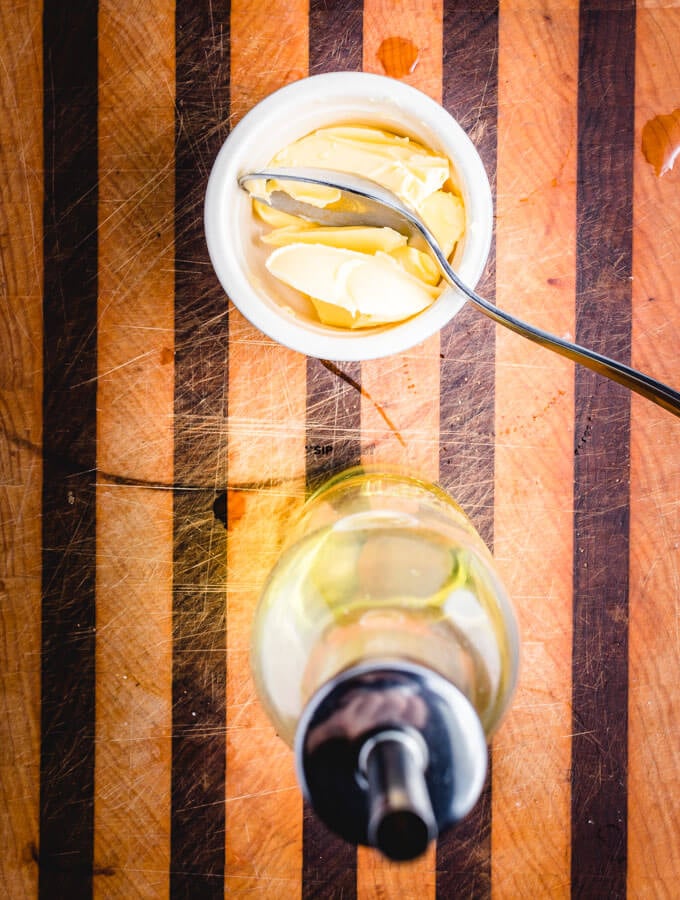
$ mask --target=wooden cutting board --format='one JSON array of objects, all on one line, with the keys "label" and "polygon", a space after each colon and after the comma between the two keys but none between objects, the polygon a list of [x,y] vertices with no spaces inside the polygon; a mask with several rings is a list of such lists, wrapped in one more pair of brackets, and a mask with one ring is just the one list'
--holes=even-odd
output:
[{"label": "wooden cutting board", "polygon": [[[654,4],[515,4],[364,1],[182,4],[103,1],[71,7],[31,1],[0,10],[0,298],[0,779],[0,887],[9,897],[414,897],[673,896],[680,874],[680,722],[677,598],[680,581],[680,424],[671,414],[495,326],[467,307],[437,336],[404,355],[362,364],[307,359],[269,341],[228,303],[209,264],[202,228],[202,204],[209,167],[231,127],[270,91],[311,72],[360,69],[405,79],[449,108],[476,144],[493,183],[496,239],[479,291],[534,324],[598,348],[680,387],[676,334],[680,325],[680,174],[669,165],[678,143],[680,9]],[[522,672],[513,708],[493,740],[488,786],[475,813],[412,865],[388,864],[369,849],[347,847],[325,831],[301,801],[289,748],[276,737],[255,695],[248,662],[251,619],[260,588],[307,490],[348,464],[394,464],[437,480],[461,502],[493,550],[522,624]]]}]

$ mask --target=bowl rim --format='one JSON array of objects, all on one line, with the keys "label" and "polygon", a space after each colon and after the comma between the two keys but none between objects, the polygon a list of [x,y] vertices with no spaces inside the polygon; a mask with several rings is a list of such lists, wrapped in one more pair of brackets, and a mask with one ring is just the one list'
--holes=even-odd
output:
[{"label": "bowl rim", "polygon": [[[257,153],[271,138],[272,127],[296,131],[297,138],[323,125],[305,124],[322,116],[327,124],[343,120],[342,107],[366,106],[366,119],[398,119],[415,138],[426,132],[428,146],[447,155],[458,175],[467,217],[463,251],[455,266],[461,279],[474,289],[486,266],[493,236],[493,203],[488,176],[474,144],[455,118],[439,103],[415,87],[387,76],[361,72],[333,72],[307,76],[275,90],[250,109],[230,132],[216,156],[207,183],[204,206],[204,231],[210,259],[223,290],[242,314],[266,336],[307,356],[344,361],[375,359],[408,351],[444,327],[466,302],[465,294],[448,286],[431,306],[408,321],[364,331],[335,328],[289,315],[282,304],[278,311],[265,301],[245,271],[241,241],[233,236],[239,233],[236,208],[251,202],[237,183],[238,176],[258,165],[266,165],[275,153],[269,151],[258,161]],[[300,125],[291,124],[290,109],[295,108]],[[282,137],[279,147],[291,141]]]}]

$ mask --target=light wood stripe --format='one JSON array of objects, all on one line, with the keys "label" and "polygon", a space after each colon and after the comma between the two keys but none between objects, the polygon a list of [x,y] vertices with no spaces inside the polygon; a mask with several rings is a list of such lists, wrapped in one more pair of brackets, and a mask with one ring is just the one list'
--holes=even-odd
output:
[{"label": "light wood stripe", "polygon": [[12,243],[3,245],[0,299],[0,846],[0,886],[7,897],[36,897],[39,807],[41,538],[40,515],[42,470],[40,460],[41,423],[42,315],[42,61],[41,3],[32,2],[15,9],[0,5],[0,57],[3,69],[0,81],[0,233],[12,236]]},{"label": "light wood stripe", "polygon": [[[496,336],[496,456],[494,546],[500,573],[517,609],[522,637],[521,677],[514,703],[493,744],[492,893],[499,897],[568,897],[570,876],[570,787],[572,558],[573,364],[499,327]],[[578,55],[578,5],[553,2],[538,11],[519,7],[500,11],[497,215],[497,305],[555,334],[574,334],[574,309],[576,141],[576,94]]]},{"label": "light wood stripe", "polygon": [[95,792],[95,866],[108,874],[94,880],[95,897],[167,897],[169,892],[172,656],[172,527],[174,339],[173,296],[174,124],[174,14],[163,0],[140,9],[103,0],[99,12],[99,202],[98,460],[97,523],[97,657]]},{"label": "light wood stripe", "polygon": [[[678,640],[678,599],[680,592],[680,421],[637,397],[632,398],[629,708],[629,829],[627,890],[630,897],[674,897],[680,881],[680,793],[677,774],[680,770],[680,698],[676,687],[680,676],[680,644]],[[680,279],[680,201],[678,160],[672,171],[658,178],[642,152],[642,129],[656,115],[668,115],[680,106],[680,69],[676,51],[680,43],[680,9],[644,2],[637,7],[636,118],[634,157],[633,364],[676,387],[680,384],[680,359],[677,342],[680,325],[678,286]]]},{"label": "light wood stripe", "polygon": [[[365,362],[362,366],[362,385],[366,393],[362,400],[361,421],[363,450],[362,457],[365,463],[400,465],[435,481],[438,476],[439,442],[439,336],[435,335],[417,347],[399,356]],[[367,0],[364,5],[364,71],[386,74],[377,56],[381,43],[391,37],[407,37],[419,49],[419,59],[414,71],[403,79],[441,103],[442,61],[442,4],[433,0],[421,5],[417,16],[401,5],[381,0]]]},{"label": "light wood stripe", "polygon": [[[306,358],[271,342],[230,306],[229,383],[229,448],[227,632],[227,770],[226,789],[227,821],[225,890],[229,895],[262,894],[261,887],[266,882],[272,896],[296,898],[301,893],[302,799],[294,774],[293,754],[277,736],[257,700],[249,666],[250,633],[254,609],[265,578],[274,562],[290,516],[303,503],[305,479]],[[241,0],[231,5],[231,57],[232,89],[230,122],[232,126],[262,98],[283,85],[306,74],[308,46],[307,4],[301,0],[260,5]]]},{"label": "light wood stripe", "polygon": [[[435,481],[439,473],[439,335],[435,335],[417,347],[401,355],[363,363],[361,368],[362,396],[361,419],[362,460],[365,464],[397,466]],[[382,42],[393,37],[407,38],[418,48],[419,58],[413,73],[402,79],[440,102],[442,77],[442,4],[436,0],[421,4],[417,15],[402,5],[381,0],[367,0],[364,4],[364,32],[363,67],[365,71],[386,75],[378,55]],[[435,844],[422,857],[410,863],[393,864],[372,848],[359,847],[357,857],[357,888],[359,897],[402,896],[435,897]]]}]

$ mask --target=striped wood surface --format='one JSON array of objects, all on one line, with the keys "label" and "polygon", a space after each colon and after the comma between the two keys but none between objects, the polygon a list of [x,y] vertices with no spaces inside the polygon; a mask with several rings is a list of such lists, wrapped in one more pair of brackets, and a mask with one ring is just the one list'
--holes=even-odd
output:
[{"label": "striped wood surface", "polygon": [[[228,304],[210,267],[202,234],[202,201],[212,160],[231,127],[271,90],[310,73],[352,69],[384,73],[384,40],[406,37],[419,56],[407,79],[456,115],[477,146],[491,178],[496,206],[495,246],[479,289],[505,308],[559,334],[575,336],[679,386],[680,172],[657,175],[641,150],[644,125],[680,106],[680,6],[672,3],[481,3],[293,0],[193,3],[29,0],[0,6],[0,838],[0,893],[10,898],[195,898],[238,895],[270,898],[673,897],[680,877],[680,649],[677,606],[680,587],[680,424],[666,412],[496,327],[467,307],[439,334],[405,355],[362,365],[305,359],[263,337]],[[340,843],[310,814],[296,786],[290,751],[277,739],[256,700],[247,662],[253,604],[291,516],[322,478],[360,460],[400,464],[442,482],[467,509],[494,552],[519,614],[524,645],[521,678],[514,705],[493,742],[490,776],[478,809],[417,862],[399,867]]]}]

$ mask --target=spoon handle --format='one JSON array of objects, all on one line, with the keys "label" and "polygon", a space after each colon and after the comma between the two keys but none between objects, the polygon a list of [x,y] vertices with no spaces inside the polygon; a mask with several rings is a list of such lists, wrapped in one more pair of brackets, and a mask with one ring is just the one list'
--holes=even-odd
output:
[{"label": "spoon handle", "polygon": [[419,216],[383,186],[356,176],[319,169],[274,169],[248,173],[238,179],[243,188],[252,180],[275,179],[306,182],[335,188],[342,193],[342,199],[327,208],[320,208],[294,199],[282,192],[275,192],[269,197],[260,198],[275,207],[318,223],[342,226],[356,224],[390,226],[410,237],[417,236],[423,240],[437,262],[447,280],[469,298],[473,305],[495,322],[536,343],[560,354],[636,392],[680,418],[680,393],[661,382],[624,364],[531,325],[490,303],[462,281],[448,262],[435,237]]},{"label": "spoon handle", "polygon": [[435,244],[431,246],[436,255],[448,281],[464,293],[477,308],[497,323],[538,344],[554,351],[622,385],[652,401],[673,414],[680,417],[680,393],[661,382],[625,364],[602,355],[593,350],[576,344],[531,325],[498,308],[483,298],[467,285],[463,283]]}]

